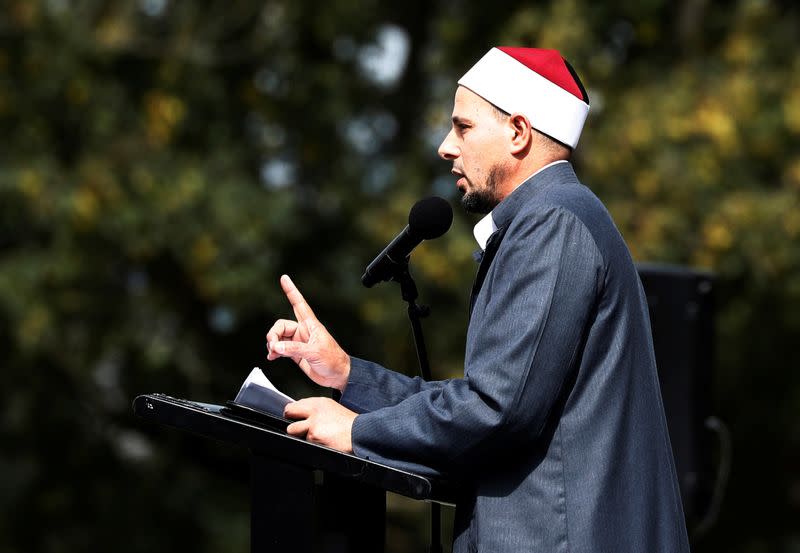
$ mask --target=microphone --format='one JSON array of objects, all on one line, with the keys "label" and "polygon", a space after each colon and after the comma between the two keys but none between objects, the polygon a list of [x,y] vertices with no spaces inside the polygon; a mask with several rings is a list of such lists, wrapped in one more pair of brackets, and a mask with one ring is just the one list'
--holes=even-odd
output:
[{"label": "microphone", "polygon": [[382,281],[390,281],[394,275],[394,270],[397,265],[407,262],[413,249],[423,241],[440,237],[449,230],[453,217],[453,212],[449,203],[443,198],[436,196],[431,196],[417,202],[410,210],[408,224],[367,267],[361,281],[364,286],[369,288]]}]

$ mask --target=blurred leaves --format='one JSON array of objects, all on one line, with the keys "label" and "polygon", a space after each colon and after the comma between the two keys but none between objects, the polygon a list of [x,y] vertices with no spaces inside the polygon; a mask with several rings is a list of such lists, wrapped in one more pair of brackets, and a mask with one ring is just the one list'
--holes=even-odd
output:
[{"label": "blurred leaves", "polygon": [[[414,374],[416,363],[403,306],[394,284],[363,290],[358,281],[365,265],[405,223],[409,207],[421,196],[437,193],[458,202],[449,169],[434,153],[447,127],[456,79],[492,44],[516,44],[560,48],[586,83],[593,108],[574,162],[582,179],[604,199],[637,259],[709,268],[718,274],[718,345],[715,390],[716,409],[733,429],[736,454],[731,488],[718,526],[695,551],[795,551],[798,543],[800,435],[797,337],[800,333],[800,64],[797,54],[800,14],[795,4],[771,0],[740,0],[726,5],[699,0],[593,3],[582,0],[542,3],[414,2],[410,3],[253,1],[192,3],[163,0],[5,0],[0,15],[0,339],[8,384],[0,392],[0,551],[84,551],[109,542],[119,551],[244,551],[247,547],[247,468],[242,454],[140,423],[129,413],[132,397],[152,390],[216,403],[230,398],[251,366],[264,364],[263,334],[274,319],[290,314],[276,281],[288,271],[347,350]],[[415,251],[412,267],[424,302],[434,306],[426,337],[437,378],[461,373],[467,297],[474,273],[472,218],[458,211],[450,234]],[[270,377],[296,396],[314,392],[289,364],[275,364]],[[29,522],[48,520],[48,533]]]}]

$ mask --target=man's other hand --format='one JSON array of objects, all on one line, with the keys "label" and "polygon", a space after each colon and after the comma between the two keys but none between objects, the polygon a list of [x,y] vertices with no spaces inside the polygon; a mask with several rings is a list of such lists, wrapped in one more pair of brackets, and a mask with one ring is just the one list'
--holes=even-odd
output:
[{"label": "man's other hand", "polygon": [[352,445],[351,434],[353,422],[357,415],[332,399],[319,397],[312,397],[290,403],[285,407],[284,416],[290,419],[302,419],[287,426],[287,434],[298,437],[304,437],[307,441],[320,444],[347,453],[352,453]]}]

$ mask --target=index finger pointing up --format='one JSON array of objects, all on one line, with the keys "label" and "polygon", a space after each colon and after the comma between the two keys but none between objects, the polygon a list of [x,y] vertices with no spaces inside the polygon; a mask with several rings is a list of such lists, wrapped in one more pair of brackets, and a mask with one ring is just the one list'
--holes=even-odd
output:
[{"label": "index finger pointing up", "polygon": [[280,279],[280,284],[292,307],[298,322],[302,322],[311,319],[316,321],[313,311],[288,275],[282,275]]}]

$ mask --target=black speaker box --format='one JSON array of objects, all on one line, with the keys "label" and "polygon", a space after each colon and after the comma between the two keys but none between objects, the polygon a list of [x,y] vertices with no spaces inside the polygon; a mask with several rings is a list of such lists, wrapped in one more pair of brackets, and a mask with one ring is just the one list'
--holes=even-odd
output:
[{"label": "black speaker box", "polygon": [[714,282],[711,273],[671,265],[639,264],[637,267],[648,301],[660,385],[687,522],[691,526],[706,514],[713,485],[713,469],[711,461],[710,435],[704,424],[711,415],[711,380],[714,344]]}]

